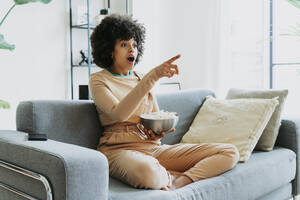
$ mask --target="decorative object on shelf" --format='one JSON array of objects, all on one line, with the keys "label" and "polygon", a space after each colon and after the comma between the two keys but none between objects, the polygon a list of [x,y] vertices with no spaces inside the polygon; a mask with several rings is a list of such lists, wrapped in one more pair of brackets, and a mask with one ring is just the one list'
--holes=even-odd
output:
[{"label": "decorative object on shelf", "polygon": [[88,100],[89,98],[88,85],[79,85],[79,100]]},{"label": "decorative object on shelf", "polygon": [[83,65],[84,63],[88,64],[88,52],[83,50],[80,50],[81,57],[82,59],[79,63],[79,65]]},{"label": "decorative object on shelf", "polygon": [[[40,2],[46,4],[47,4],[52,1],[50,0],[14,0],[15,3],[13,5],[8,11],[1,21],[0,24],[0,28],[1,26],[9,14],[13,9],[16,5],[21,5],[33,2]],[[0,34],[0,49],[4,49],[9,50],[11,51],[15,49],[15,45],[7,43],[4,39],[4,35]]]},{"label": "decorative object on shelf", "polygon": [[94,18],[94,24],[96,25],[100,24],[103,19],[109,14],[109,9],[101,9],[100,12],[100,14],[96,15]]}]

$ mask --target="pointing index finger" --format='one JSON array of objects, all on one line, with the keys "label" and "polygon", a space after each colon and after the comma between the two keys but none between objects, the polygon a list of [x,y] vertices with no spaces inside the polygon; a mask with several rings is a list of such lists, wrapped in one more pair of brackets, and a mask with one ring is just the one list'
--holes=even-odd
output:
[{"label": "pointing index finger", "polygon": [[180,58],[181,55],[179,54],[175,56],[168,60],[167,63],[171,64],[173,62],[179,58]]}]

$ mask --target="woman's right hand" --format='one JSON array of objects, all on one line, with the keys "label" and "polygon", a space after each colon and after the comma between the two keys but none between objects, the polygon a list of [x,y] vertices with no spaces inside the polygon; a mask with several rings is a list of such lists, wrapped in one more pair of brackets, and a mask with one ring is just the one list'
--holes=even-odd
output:
[{"label": "woman's right hand", "polygon": [[176,129],[174,128],[167,132],[162,132],[158,134],[155,134],[154,131],[153,131],[150,129],[148,129],[144,128],[143,131],[146,135],[148,139],[153,140],[157,140],[164,137],[166,134],[170,133],[175,132]]},{"label": "woman's right hand", "polygon": [[170,78],[171,77],[175,74],[179,74],[178,67],[177,65],[173,64],[172,63],[179,58],[180,58],[181,55],[179,54],[175,56],[155,68],[154,69],[159,78],[166,77]]}]

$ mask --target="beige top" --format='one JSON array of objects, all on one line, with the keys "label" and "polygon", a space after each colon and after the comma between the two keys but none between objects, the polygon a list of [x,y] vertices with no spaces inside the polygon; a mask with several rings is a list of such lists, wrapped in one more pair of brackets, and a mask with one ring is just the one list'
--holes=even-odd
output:
[{"label": "beige top", "polygon": [[89,84],[91,95],[92,96],[98,112],[100,121],[103,126],[111,125],[120,122],[127,122],[136,123],[140,122],[140,118],[138,116],[144,113],[160,111],[155,97],[150,90],[152,89],[156,82],[159,78],[153,69],[144,76],[140,72],[133,71],[132,75],[130,76],[119,77],[112,74],[107,70],[105,69],[103,70],[92,74],[90,78]]}]

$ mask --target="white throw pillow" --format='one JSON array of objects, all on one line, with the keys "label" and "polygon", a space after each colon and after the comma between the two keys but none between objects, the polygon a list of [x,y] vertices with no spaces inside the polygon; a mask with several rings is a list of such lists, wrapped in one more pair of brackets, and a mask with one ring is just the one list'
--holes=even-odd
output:
[{"label": "white throw pillow", "polygon": [[272,115],[278,103],[278,98],[268,99],[242,99],[220,100],[208,95],[205,101],[197,114],[188,131],[181,140],[182,143],[228,143],[233,144],[238,148],[240,155],[240,161],[247,161],[249,158],[263,131]]}]

